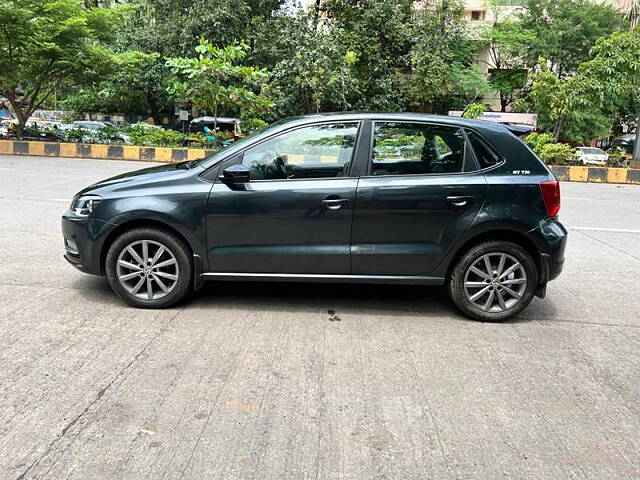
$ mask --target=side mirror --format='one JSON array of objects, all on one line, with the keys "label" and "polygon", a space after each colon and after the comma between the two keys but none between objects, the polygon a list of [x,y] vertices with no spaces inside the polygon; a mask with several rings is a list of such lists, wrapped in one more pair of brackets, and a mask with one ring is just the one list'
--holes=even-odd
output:
[{"label": "side mirror", "polygon": [[222,176],[220,176],[220,180],[226,184],[231,184],[246,183],[250,181],[250,171],[248,167],[242,164],[235,164],[225,169]]}]

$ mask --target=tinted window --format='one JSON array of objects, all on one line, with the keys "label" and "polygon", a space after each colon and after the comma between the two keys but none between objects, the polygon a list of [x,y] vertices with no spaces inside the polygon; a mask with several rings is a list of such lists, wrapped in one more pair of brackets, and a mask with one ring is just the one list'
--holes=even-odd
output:
[{"label": "tinted window", "polygon": [[371,169],[371,175],[426,174],[453,173],[461,172],[463,168],[465,143],[462,131],[458,128],[415,123],[387,122],[376,122],[374,132],[374,142]]},{"label": "tinted window", "polygon": [[339,177],[347,174],[351,160],[356,139],[358,123],[339,123],[333,124],[316,125],[298,129],[278,136],[249,149],[244,153],[243,164],[250,168],[251,179],[285,179]]},{"label": "tinted window", "polygon": [[475,132],[468,132],[469,139],[481,169],[484,169],[495,165],[500,162],[500,158]]}]

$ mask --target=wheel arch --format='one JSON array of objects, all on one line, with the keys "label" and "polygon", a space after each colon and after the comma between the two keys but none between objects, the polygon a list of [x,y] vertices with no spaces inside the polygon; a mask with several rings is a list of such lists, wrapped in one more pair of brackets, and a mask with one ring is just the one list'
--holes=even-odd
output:
[{"label": "wheel arch", "polygon": [[485,242],[494,240],[511,242],[525,249],[531,256],[537,269],[538,279],[540,279],[542,271],[544,267],[540,253],[533,240],[524,233],[517,229],[504,228],[492,229],[479,232],[462,242],[453,252],[448,263],[445,278],[448,280],[453,269],[464,254],[472,248],[477,245]]},{"label": "wheel arch", "polygon": [[110,247],[119,236],[127,231],[136,228],[157,228],[168,232],[174,235],[184,242],[184,243],[193,255],[193,248],[185,236],[178,230],[167,223],[154,219],[134,219],[122,223],[118,225],[110,231],[103,242],[100,254],[100,268],[101,274],[105,274],[105,266],[107,254]]}]

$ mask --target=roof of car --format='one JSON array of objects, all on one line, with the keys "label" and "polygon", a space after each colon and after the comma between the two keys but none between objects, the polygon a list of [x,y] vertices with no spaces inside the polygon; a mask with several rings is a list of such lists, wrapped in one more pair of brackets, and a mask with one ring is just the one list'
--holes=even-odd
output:
[{"label": "roof of car", "polygon": [[635,141],[635,138],[636,134],[634,133],[629,133],[618,137],[613,140],[613,142],[631,142]]},{"label": "roof of car", "polygon": [[358,120],[369,119],[399,121],[415,121],[430,122],[475,128],[485,129],[503,132],[508,129],[504,126],[494,122],[457,117],[408,112],[402,113],[376,112],[338,112],[336,113],[323,113],[304,115],[283,120],[280,124],[300,123],[301,124],[316,120],[319,121],[333,121]]}]

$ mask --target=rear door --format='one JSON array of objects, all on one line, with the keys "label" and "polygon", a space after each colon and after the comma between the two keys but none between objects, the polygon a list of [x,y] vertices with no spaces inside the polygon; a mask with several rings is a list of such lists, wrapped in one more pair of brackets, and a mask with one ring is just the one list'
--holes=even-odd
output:
[{"label": "rear door", "polygon": [[377,121],[373,123],[373,139],[367,175],[359,179],[352,231],[351,262],[351,274],[374,275],[427,275],[434,269],[453,242],[470,227],[481,208],[487,191],[485,176],[477,170],[474,157],[468,146],[465,133],[458,127],[417,122]]}]

